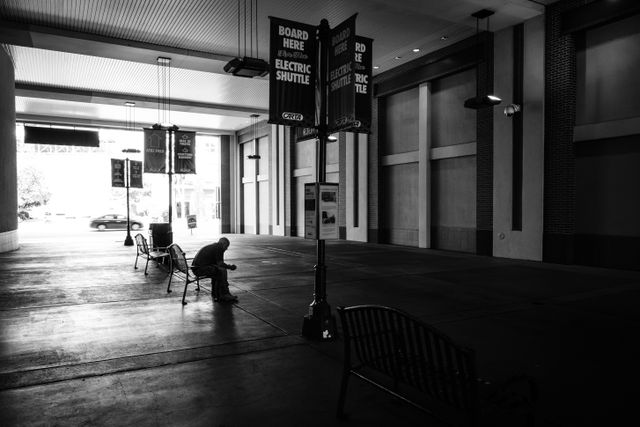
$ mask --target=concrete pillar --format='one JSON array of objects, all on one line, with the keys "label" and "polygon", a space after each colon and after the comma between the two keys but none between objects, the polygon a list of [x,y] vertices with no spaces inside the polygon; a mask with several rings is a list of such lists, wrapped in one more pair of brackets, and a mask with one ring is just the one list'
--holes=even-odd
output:
[{"label": "concrete pillar", "polygon": [[15,79],[13,62],[3,46],[0,50],[0,101],[2,105],[0,109],[0,252],[12,251],[18,248],[17,199],[17,168],[15,124]]}]

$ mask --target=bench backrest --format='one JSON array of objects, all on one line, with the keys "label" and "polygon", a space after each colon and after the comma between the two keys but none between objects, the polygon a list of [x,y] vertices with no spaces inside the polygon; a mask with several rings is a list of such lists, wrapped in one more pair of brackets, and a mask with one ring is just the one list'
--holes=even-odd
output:
[{"label": "bench backrest", "polygon": [[139,233],[135,235],[135,239],[137,247],[138,253],[140,253],[148,255],[149,253],[149,249],[146,238],[141,234]]},{"label": "bench backrest", "polygon": [[345,363],[349,363],[351,372],[366,368],[372,369],[389,377],[392,381],[407,384],[427,395],[429,399],[457,411],[465,412],[473,418],[478,410],[478,399],[474,351],[457,345],[447,336],[421,321],[399,310],[382,306],[368,305],[349,307],[338,307],[345,341]]},{"label": "bench backrest", "polygon": [[170,254],[172,270],[176,270],[181,272],[187,275],[189,274],[189,267],[186,258],[185,254],[182,250],[179,245],[174,243],[169,246],[168,249],[169,254]]}]

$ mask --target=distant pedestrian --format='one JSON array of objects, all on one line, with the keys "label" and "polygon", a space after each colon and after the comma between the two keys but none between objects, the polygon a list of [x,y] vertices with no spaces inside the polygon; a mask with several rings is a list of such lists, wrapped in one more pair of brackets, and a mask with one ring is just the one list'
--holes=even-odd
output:
[{"label": "distant pedestrian", "polygon": [[235,270],[237,267],[233,264],[226,264],[224,261],[224,254],[230,245],[230,241],[226,237],[222,237],[215,243],[209,244],[201,248],[197,253],[192,263],[192,268],[195,274],[199,276],[206,276],[211,277],[212,287],[212,293],[214,300],[222,302],[238,302],[238,297],[230,293],[227,277],[227,270]]}]

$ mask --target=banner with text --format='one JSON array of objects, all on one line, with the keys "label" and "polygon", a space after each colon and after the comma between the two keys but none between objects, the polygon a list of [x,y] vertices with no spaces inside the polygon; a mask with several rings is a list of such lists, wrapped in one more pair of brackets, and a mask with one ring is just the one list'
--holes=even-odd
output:
[{"label": "banner with text", "polygon": [[125,164],[124,160],[120,159],[111,159],[111,175],[112,187],[125,187]]},{"label": "banner with text", "polygon": [[351,128],[355,121],[355,85],[355,21],[357,15],[353,15],[333,29],[330,34],[328,60],[329,58],[328,101],[328,129],[330,133]]},{"label": "banner with text", "polygon": [[144,128],[144,173],[166,173],[166,136],[167,132],[163,130],[150,129]]},{"label": "banner with text", "polygon": [[295,130],[294,136],[294,140],[295,142],[299,142],[311,139],[313,139],[317,138],[318,134],[317,133],[317,129],[313,128],[300,127],[296,127]]},{"label": "banner with text", "polygon": [[175,137],[174,172],[180,174],[196,174],[195,157],[195,142],[196,132],[182,131],[177,131],[174,133]]},{"label": "banner with text", "polygon": [[372,44],[373,40],[365,37],[356,36],[355,53],[355,121],[353,127],[348,131],[360,133],[371,133],[372,100]]},{"label": "banner with text", "polygon": [[270,17],[271,32],[270,37],[270,62],[269,123],[300,127],[315,127],[315,102],[317,55],[316,27],[305,24],[273,17]]},{"label": "banner with text", "polygon": [[142,174],[142,166],[143,166],[141,161],[129,160],[129,187],[134,188],[143,188]]}]

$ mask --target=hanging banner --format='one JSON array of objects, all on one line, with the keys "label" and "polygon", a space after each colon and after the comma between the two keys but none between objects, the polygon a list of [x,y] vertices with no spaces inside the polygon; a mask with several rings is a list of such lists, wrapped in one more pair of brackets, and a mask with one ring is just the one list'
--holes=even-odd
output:
[{"label": "hanging banner", "polygon": [[166,136],[167,132],[163,130],[150,129],[144,128],[144,173],[166,173]]},{"label": "hanging banner", "polygon": [[355,25],[356,14],[352,16],[333,29],[330,34],[328,58],[329,63],[328,94],[328,129],[330,133],[350,128],[354,125],[355,119]]},{"label": "hanging banner", "polygon": [[295,142],[299,142],[311,139],[313,139],[317,138],[317,129],[313,128],[300,127],[296,127],[295,130],[294,138]]},{"label": "hanging banner", "polygon": [[270,66],[269,81],[270,85],[269,100],[269,123],[299,127],[315,127],[315,101],[317,57],[316,27],[310,25],[278,18],[270,17],[271,32],[270,37]]},{"label": "hanging banner", "polygon": [[111,175],[112,187],[125,187],[125,161],[121,159],[111,159]]},{"label": "hanging banner", "polygon": [[175,137],[174,170],[174,173],[183,174],[196,174],[195,159],[195,142],[196,132],[184,131],[177,131],[174,133]]},{"label": "hanging banner", "polygon": [[134,188],[143,188],[142,175],[142,166],[143,166],[141,161],[129,160],[129,187]]},{"label": "hanging banner", "polygon": [[360,133],[371,133],[372,99],[372,44],[373,40],[365,37],[356,36],[355,53],[354,59],[355,61],[355,121],[353,127],[348,131]]}]

